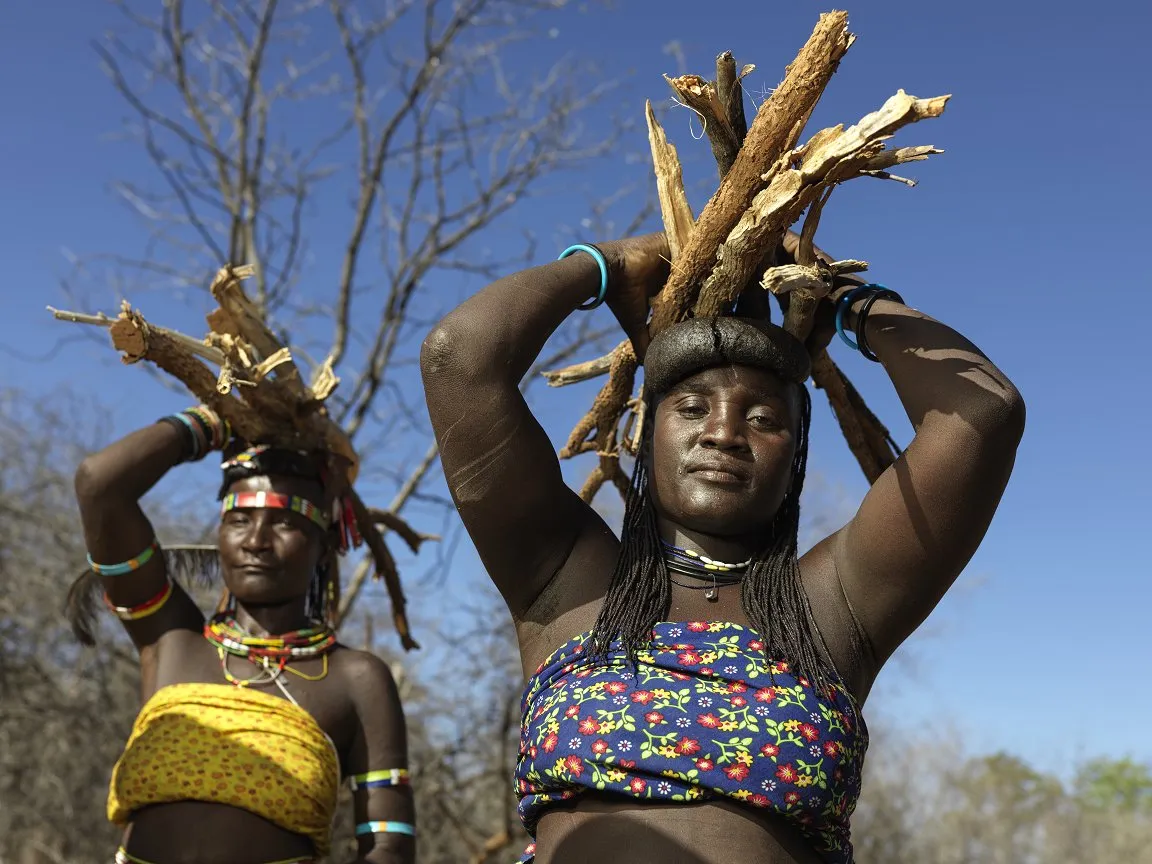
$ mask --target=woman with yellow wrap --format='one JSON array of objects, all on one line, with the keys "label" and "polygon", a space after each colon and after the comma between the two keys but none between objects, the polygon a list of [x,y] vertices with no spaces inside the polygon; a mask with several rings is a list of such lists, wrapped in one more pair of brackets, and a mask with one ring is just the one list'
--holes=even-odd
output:
[{"label": "woman with yellow wrap", "polygon": [[228,446],[228,428],[211,411],[195,407],[137,431],[84,460],[75,479],[91,569],[101,577],[107,603],[122,621],[141,657],[143,707],[112,777],[107,806],[109,819],[126,830],[115,861],[156,864],[298,864],[327,856],[339,784],[346,776],[352,785],[359,861],[365,864],[412,864],[415,846],[414,811],[408,779],[405,723],[396,685],[387,665],[374,655],[341,646],[328,623],[335,556],[359,539],[342,503],[325,455],[257,447],[231,449],[225,462],[218,544],[220,571],[228,592],[219,612],[208,621],[172,576],[139,501],[171,468]]}]

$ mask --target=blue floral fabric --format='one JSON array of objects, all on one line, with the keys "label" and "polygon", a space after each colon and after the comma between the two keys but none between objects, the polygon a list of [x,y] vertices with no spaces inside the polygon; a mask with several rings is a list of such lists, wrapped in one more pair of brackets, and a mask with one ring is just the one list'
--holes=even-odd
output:
[{"label": "blue floral fabric", "polygon": [[[796,824],[828,864],[851,864],[849,820],[858,798],[868,734],[851,695],[838,686],[819,693],[806,678],[792,674],[788,662],[768,660],[756,631],[728,622],[663,622],[655,626],[652,640],[633,667],[617,649],[606,664],[594,665],[583,655],[587,633],[568,642],[543,663],[528,683],[522,702],[522,732],[516,775],[520,817],[531,836],[547,807],[590,790],[642,800],[691,802],[723,797],[781,816]],[[530,846],[521,861],[532,861],[534,846]]]}]

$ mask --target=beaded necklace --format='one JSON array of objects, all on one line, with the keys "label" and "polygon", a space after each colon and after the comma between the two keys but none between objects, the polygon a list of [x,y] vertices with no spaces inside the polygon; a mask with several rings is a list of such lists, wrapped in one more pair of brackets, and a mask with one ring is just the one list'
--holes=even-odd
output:
[{"label": "beaded necklace", "polygon": [[701,585],[691,585],[680,582],[669,576],[670,581],[675,585],[692,590],[705,590],[705,598],[710,601],[718,600],[718,588],[741,584],[752,559],[739,563],[728,563],[716,560],[697,552],[662,541],[665,563],[669,572],[710,583]]},{"label": "beaded necklace", "polygon": [[[242,629],[232,614],[223,611],[204,624],[204,637],[216,646],[225,679],[237,686],[248,686],[276,682],[282,672],[286,670],[306,680],[318,680],[326,676],[328,671],[328,654],[336,642],[336,632],[327,626],[315,626],[296,630],[274,636],[262,637],[252,636]],[[236,678],[228,669],[229,656],[243,657],[261,668],[256,675],[249,678]],[[322,672],[315,676],[310,676],[288,667],[290,661],[319,656],[323,658]]]}]

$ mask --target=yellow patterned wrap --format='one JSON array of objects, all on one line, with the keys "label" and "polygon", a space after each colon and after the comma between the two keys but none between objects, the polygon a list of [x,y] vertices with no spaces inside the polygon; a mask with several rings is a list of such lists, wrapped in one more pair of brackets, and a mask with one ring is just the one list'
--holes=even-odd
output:
[{"label": "yellow patterned wrap", "polygon": [[221,684],[177,684],[159,689],[140,711],[124,751],[113,770],[107,804],[107,817],[114,825],[126,825],[134,811],[151,804],[190,800],[223,804],[248,810],[287,830],[311,838],[318,856],[327,854],[340,781],[338,758],[330,741],[310,713],[288,701],[262,692]]}]

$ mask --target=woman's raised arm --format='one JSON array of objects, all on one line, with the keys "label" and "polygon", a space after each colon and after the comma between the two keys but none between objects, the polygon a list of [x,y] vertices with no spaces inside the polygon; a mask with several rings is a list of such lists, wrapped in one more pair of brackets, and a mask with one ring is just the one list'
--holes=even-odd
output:
[{"label": "woman's raised arm", "polygon": [[171,468],[222,444],[225,429],[216,416],[203,409],[193,409],[180,415],[136,431],[84,459],[75,474],[75,489],[92,570],[101,576],[107,600],[115,608],[148,669],[148,653],[165,633],[177,629],[200,630],[204,617],[186,593],[170,579],[151,524],[138,502]]},{"label": "woman's raised arm", "polygon": [[[603,296],[631,333],[637,331],[625,308],[642,305],[646,315],[648,296],[658,290],[666,273],[660,256],[667,253],[662,237],[655,236],[600,245],[608,272],[603,272],[594,253],[583,252],[500,279],[464,302],[437,325],[424,342],[420,360],[428,408],[439,445],[446,480],[463,521],[489,573],[515,615],[527,610],[565,563],[580,540],[601,543],[614,561],[616,539],[604,523],[564,482],[553,445],[525,402],[518,387],[552,333],[579,306]],[[633,287],[644,284],[643,304],[632,304]]]},{"label": "woman's raised arm", "polygon": [[[841,299],[851,304],[846,317],[888,372],[916,434],[904,453],[872,486],[853,520],[825,543],[849,599],[881,663],[922,623],[969,561],[985,534],[1007,484],[1024,427],[1025,409],[1021,395],[1005,375],[971,342],[951,328],[891,298],[869,299],[869,289]],[[854,319],[867,308],[862,327]]]}]

